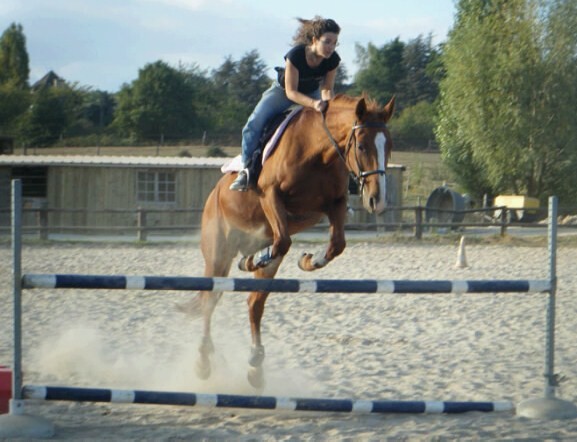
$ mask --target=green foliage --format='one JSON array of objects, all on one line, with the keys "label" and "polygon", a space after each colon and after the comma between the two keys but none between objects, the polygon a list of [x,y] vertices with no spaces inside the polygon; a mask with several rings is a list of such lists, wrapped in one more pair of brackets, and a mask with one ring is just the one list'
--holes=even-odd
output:
[{"label": "green foliage", "polygon": [[266,66],[259,56],[257,51],[253,50],[247,53],[238,61],[234,61],[231,57],[227,57],[224,63],[212,73],[212,82],[214,90],[212,101],[215,112],[215,122],[214,129],[220,133],[233,135],[238,141],[243,126],[256,105],[265,89],[269,87],[271,80],[264,74]]},{"label": "green foliage", "polygon": [[405,149],[414,146],[422,148],[428,147],[428,141],[435,139],[434,132],[436,124],[436,109],[434,105],[427,101],[421,101],[413,106],[403,109],[391,122],[391,128],[395,141],[395,145]]},{"label": "green foliage", "polygon": [[444,160],[456,175],[462,186],[473,195],[508,193],[525,194],[543,199],[553,193],[567,200],[577,201],[574,189],[577,182],[573,171],[577,163],[577,128],[574,109],[577,81],[575,59],[577,35],[574,31],[577,4],[571,1],[519,0],[461,0],[458,4],[457,21],[444,48],[443,58],[446,74],[441,83],[440,116],[437,133]]},{"label": "green foliage", "polygon": [[193,92],[192,85],[187,81],[183,72],[171,67],[164,62],[158,61],[147,65],[139,71],[138,79],[134,81],[129,85],[124,85],[118,95],[118,109],[114,124],[122,133],[136,139],[150,140],[152,139],[163,140],[165,135],[180,137],[186,137],[195,120],[195,112],[193,106]]},{"label": "green foliage", "polygon": [[17,131],[18,117],[22,115],[30,106],[30,94],[27,90],[8,85],[0,85],[0,127],[4,133],[10,133],[15,134]]},{"label": "green foliage", "polygon": [[220,147],[218,146],[211,146],[211,147],[207,149],[206,154],[207,157],[228,157],[227,153]]},{"label": "green foliage", "polygon": [[397,38],[379,48],[371,43],[365,48],[357,44],[356,49],[357,62],[360,67],[355,77],[355,83],[351,91],[357,94],[365,92],[379,101],[383,103],[389,100],[391,96],[396,95],[398,110],[412,106],[422,101],[434,102],[438,94],[438,81],[442,74],[442,69],[439,62],[438,51],[432,44],[432,36],[425,37],[420,36],[406,43],[402,42]]},{"label": "green foliage", "polygon": [[435,76],[434,64],[438,59],[438,53],[432,44],[432,35],[425,38],[422,35],[410,41],[404,46],[402,64],[403,63],[405,75],[397,84],[397,99],[406,107],[412,106],[425,101],[432,103],[438,95],[438,81]]},{"label": "green foliage", "polygon": [[31,95],[31,104],[29,109],[19,119],[19,138],[25,145],[43,147],[50,146],[63,137],[67,128],[71,126],[76,117],[82,101],[81,92],[70,87],[66,86],[55,88],[44,88],[37,91]]},{"label": "green foliage", "polygon": [[26,41],[22,26],[19,24],[12,23],[4,32],[0,38],[0,85],[7,85],[22,89],[27,88],[29,75],[29,59],[26,47]]},{"label": "green foliage", "polygon": [[357,61],[361,66],[355,77],[355,85],[353,89],[354,93],[359,94],[364,92],[380,102],[385,104],[398,90],[398,86],[400,82],[406,75],[405,67],[403,63],[403,53],[406,45],[397,38],[379,48],[371,43],[369,43],[366,49],[357,44],[356,46],[357,56]]}]

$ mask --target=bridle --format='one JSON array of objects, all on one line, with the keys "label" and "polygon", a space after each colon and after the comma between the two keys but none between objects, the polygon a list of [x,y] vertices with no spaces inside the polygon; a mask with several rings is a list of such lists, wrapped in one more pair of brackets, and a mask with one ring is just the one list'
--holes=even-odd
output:
[{"label": "bridle", "polygon": [[[332,135],[326,123],[326,116],[324,112],[322,114],[323,127],[338,155],[344,163],[348,170],[351,177],[356,183],[359,189],[359,193],[362,193],[366,178],[372,175],[378,174],[381,176],[386,176],[386,171],[383,169],[378,169],[367,171],[363,171],[358,157],[358,146],[356,136],[356,129],[373,128],[387,129],[385,122],[370,122],[359,124],[355,122],[347,138],[343,155],[340,147]],[[357,173],[355,174],[354,170],[348,163],[348,154],[353,145],[354,140],[354,150]]]}]

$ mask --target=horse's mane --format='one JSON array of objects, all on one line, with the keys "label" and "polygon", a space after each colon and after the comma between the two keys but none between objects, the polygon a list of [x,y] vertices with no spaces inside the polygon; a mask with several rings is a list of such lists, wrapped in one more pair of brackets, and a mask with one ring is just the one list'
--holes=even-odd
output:
[{"label": "horse's mane", "polygon": [[369,97],[365,94],[358,96],[352,96],[341,93],[337,95],[331,100],[330,105],[335,108],[345,107],[346,108],[350,108],[356,105],[359,100],[364,98],[369,112],[377,112],[382,111],[377,101]]}]

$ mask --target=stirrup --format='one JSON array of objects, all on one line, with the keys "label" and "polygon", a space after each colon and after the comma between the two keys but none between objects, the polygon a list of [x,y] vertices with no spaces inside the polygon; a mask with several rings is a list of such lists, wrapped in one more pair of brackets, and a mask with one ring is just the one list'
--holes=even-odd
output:
[{"label": "stirrup", "polygon": [[247,169],[244,169],[240,171],[239,170],[238,175],[231,185],[229,187],[230,190],[239,191],[243,191],[243,192],[248,190],[249,174]]}]

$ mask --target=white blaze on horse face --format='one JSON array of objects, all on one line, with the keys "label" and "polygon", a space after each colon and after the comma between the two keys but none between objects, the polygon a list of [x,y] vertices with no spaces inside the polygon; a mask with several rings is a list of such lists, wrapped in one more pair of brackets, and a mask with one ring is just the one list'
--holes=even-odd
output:
[{"label": "white blaze on horse face", "polygon": [[[375,145],[377,150],[378,156],[378,166],[379,170],[385,170],[386,162],[386,137],[383,132],[379,132],[375,138]],[[386,206],[386,175],[380,173],[379,178],[379,187],[380,197],[377,205],[375,209],[375,213],[380,213]]]}]

